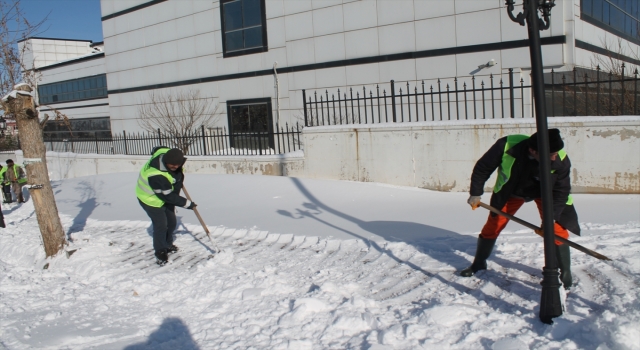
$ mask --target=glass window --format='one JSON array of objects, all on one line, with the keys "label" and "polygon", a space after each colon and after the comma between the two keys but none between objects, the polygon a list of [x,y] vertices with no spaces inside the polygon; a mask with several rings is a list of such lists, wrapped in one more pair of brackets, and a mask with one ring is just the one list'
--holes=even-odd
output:
[{"label": "glass window", "polygon": [[65,124],[59,121],[48,121],[43,128],[45,138],[54,139],[64,138],[68,139],[89,138],[94,138],[95,136],[108,138],[111,137],[111,126],[109,117],[101,117],[97,118],[75,119],[69,119],[70,128]]},{"label": "glass window", "polygon": [[222,0],[221,15],[223,26],[223,44],[225,57],[267,51],[265,16],[265,0]]},{"label": "glass window", "polygon": [[638,32],[640,25],[640,20],[638,11],[640,0],[581,0],[581,11],[582,19],[590,23],[608,31],[620,37],[631,41],[640,45],[640,36]]},{"label": "glass window", "polygon": [[102,98],[107,97],[106,74],[62,82],[41,85],[38,88],[40,104],[59,102],[68,102],[86,99]]},{"label": "glass window", "polygon": [[232,147],[239,149],[255,149],[259,148],[263,149],[272,148],[274,143],[273,134],[269,132],[273,129],[271,109],[271,101],[268,99],[244,100],[247,102],[239,101],[228,101],[228,115],[231,141]]},{"label": "glass window", "polygon": [[225,31],[229,31],[243,28],[242,21],[242,5],[241,0],[237,0],[226,3],[223,5],[224,13],[224,25]]}]

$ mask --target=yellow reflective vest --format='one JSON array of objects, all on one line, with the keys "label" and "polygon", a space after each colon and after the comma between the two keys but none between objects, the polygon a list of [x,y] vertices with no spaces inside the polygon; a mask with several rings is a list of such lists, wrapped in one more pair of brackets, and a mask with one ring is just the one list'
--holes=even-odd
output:
[{"label": "yellow reflective vest", "polygon": [[161,175],[167,178],[172,185],[172,191],[173,189],[173,185],[176,181],[168,171],[162,171],[149,165],[156,158],[166,153],[171,149],[167,148],[162,148],[154,153],[150,159],[141,170],[138,178],[136,190],[137,198],[143,203],[152,207],[161,207],[166,203],[161,199],[159,198],[149,184],[149,177],[157,175]]}]

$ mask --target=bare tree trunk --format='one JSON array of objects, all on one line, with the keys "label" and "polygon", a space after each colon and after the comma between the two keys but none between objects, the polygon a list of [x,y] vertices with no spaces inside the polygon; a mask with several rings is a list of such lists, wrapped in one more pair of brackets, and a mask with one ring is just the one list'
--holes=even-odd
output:
[{"label": "bare tree trunk", "polygon": [[[18,95],[13,105],[18,129],[23,153],[26,173],[28,180],[30,195],[33,201],[46,255],[48,257],[56,255],[66,243],[65,235],[59,217],[56,203],[50,182],[46,160],[46,150],[43,140],[42,131],[33,102],[32,97],[22,95]],[[24,90],[30,87],[26,86],[19,90]]]}]

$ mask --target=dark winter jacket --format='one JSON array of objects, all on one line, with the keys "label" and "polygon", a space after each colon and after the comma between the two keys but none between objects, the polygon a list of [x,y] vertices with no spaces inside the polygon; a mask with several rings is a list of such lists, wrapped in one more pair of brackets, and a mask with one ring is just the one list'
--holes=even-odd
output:
[{"label": "dark winter jacket", "polygon": [[[529,156],[528,138],[512,147],[505,152],[505,147],[507,143],[507,137],[503,137],[496,142],[476,163],[471,177],[470,194],[477,197],[484,193],[484,185],[494,171],[501,166],[505,153],[515,158],[510,175],[501,188],[495,187],[490,201],[490,205],[501,210],[511,196],[523,198],[528,201],[541,197],[538,162]],[[567,155],[563,157],[559,156],[551,163],[551,182],[553,201],[554,220],[573,233],[579,235],[580,231],[577,214],[570,198],[571,185],[570,176],[571,163]]]},{"label": "dark winter jacket", "polygon": [[188,207],[191,203],[185,198],[180,196],[180,192],[182,188],[184,179],[184,175],[182,166],[174,172],[168,169],[162,160],[164,155],[161,155],[155,158],[148,164],[152,167],[171,174],[175,181],[173,186],[165,176],[159,175],[150,176],[148,179],[150,187],[156,192],[156,196],[165,202],[165,206],[171,206]]}]

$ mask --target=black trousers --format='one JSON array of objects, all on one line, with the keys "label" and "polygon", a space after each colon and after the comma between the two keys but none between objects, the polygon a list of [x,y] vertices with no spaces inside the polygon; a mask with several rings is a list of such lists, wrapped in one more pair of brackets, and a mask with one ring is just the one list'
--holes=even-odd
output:
[{"label": "black trousers", "polygon": [[139,201],[140,204],[152,221],[153,237],[153,246],[156,253],[167,249],[173,244],[173,233],[176,228],[177,224],[174,206],[163,206],[158,208],[149,206]]},{"label": "black trousers", "polygon": [[5,203],[6,202],[12,202],[12,196],[10,190],[11,192],[11,185],[4,185],[3,183],[2,188],[2,190]]}]

